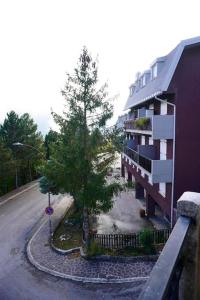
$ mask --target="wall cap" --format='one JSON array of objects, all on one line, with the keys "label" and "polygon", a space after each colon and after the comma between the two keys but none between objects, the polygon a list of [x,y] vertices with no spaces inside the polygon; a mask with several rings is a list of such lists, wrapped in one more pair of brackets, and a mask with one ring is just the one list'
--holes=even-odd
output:
[{"label": "wall cap", "polygon": [[200,193],[192,192],[184,192],[177,202],[177,210],[178,216],[182,215],[183,216],[189,217],[193,219],[195,222],[199,218],[200,212]]}]

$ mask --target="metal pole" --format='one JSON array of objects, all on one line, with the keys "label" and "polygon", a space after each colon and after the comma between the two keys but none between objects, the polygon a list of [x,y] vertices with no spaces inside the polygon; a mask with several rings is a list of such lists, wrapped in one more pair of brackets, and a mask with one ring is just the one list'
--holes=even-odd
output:
[{"label": "metal pole", "polygon": [[17,165],[15,171],[16,174],[15,174],[16,188],[18,188],[18,178]]},{"label": "metal pole", "polygon": [[48,206],[50,207],[51,206],[50,199],[50,192],[48,192]]},{"label": "metal pole", "polygon": [[[49,217],[49,229],[50,239],[51,241],[52,231],[51,217],[51,216],[50,214]],[[50,196],[50,192],[48,192],[48,206],[51,207]]]}]

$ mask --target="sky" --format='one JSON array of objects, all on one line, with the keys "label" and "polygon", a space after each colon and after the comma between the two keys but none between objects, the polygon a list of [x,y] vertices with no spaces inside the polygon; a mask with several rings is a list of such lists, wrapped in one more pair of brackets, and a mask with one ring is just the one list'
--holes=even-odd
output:
[{"label": "sky", "polygon": [[64,99],[61,95],[61,90],[64,86],[66,78],[66,72],[72,73],[83,46],[86,46],[94,58],[98,55],[99,65],[99,78],[101,83],[108,82],[110,98],[117,95],[114,108],[114,117],[112,122],[116,121],[118,115],[123,114],[123,109],[129,93],[129,85],[134,82],[136,72],[147,70],[156,57],[165,55],[169,52],[182,40],[200,35],[200,24],[199,20],[200,2],[193,0],[188,1],[184,0],[107,0],[4,0],[0,0],[0,124],[5,119],[7,111],[14,110],[20,115],[28,111],[33,118],[44,135],[50,127],[56,129],[51,114],[51,109],[60,114],[64,108]]}]

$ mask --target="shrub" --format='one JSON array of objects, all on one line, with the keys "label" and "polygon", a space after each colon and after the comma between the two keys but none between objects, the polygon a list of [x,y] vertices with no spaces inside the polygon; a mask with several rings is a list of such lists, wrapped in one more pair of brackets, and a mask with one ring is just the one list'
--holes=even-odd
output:
[{"label": "shrub", "polygon": [[144,229],[144,230],[140,232],[140,240],[146,254],[151,254],[155,252],[155,249],[153,243],[153,236],[151,231],[147,229]]},{"label": "shrub", "polygon": [[150,118],[146,117],[142,117],[144,118],[140,118],[135,121],[135,124],[138,129],[147,129],[147,128],[150,123]]},{"label": "shrub", "polygon": [[125,187],[134,189],[135,187],[135,182],[129,181],[125,184]]},{"label": "shrub", "polygon": [[101,255],[103,253],[103,249],[102,251],[101,247],[98,246],[97,242],[93,240],[94,241],[91,241],[89,246],[87,250],[87,254],[88,256],[92,256]]},{"label": "shrub", "polygon": [[139,212],[141,218],[144,218],[146,215],[145,210],[141,208]]}]

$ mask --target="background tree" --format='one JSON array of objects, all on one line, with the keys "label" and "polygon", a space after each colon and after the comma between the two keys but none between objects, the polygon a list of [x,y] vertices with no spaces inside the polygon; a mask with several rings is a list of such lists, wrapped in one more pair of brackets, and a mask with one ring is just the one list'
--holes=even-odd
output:
[{"label": "background tree", "polygon": [[55,130],[54,132],[51,128],[47,134],[46,134],[44,142],[46,154],[46,159],[48,160],[50,158],[52,150],[50,149],[53,148],[57,143],[58,145],[59,139],[59,135]]},{"label": "background tree", "polygon": [[46,164],[44,171],[45,176],[51,181],[55,183],[62,191],[70,193],[73,197],[75,202],[75,207],[83,211],[84,225],[83,223],[85,241],[89,244],[89,228],[88,215],[91,213],[98,213],[101,211],[107,211],[113,206],[113,195],[118,192],[120,185],[115,182],[108,182],[106,177],[112,164],[116,157],[116,149],[113,142],[114,136],[113,131],[106,128],[106,122],[112,117],[113,111],[113,106],[110,101],[106,100],[107,95],[106,84],[98,88],[97,62],[93,60],[85,47],[81,54],[73,75],[67,74],[67,81],[64,89],[62,93],[66,100],[66,110],[63,116],[53,113],[54,120],[60,126],[59,143],[54,147],[52,155],[53,159]]},{"label": "background tree", "polygon": [[15,175],[14,162],[12,158],[12,153],[9,149],[5,147],[5,146],[1,139],[0,142],[0,195],[2,195],[6,193],[11,190],[14,185],[15,185],[15,180],[14,182]]},{"label": "background tree", "polygon": [[[38,176],[38,172],[37,170],[42,161],[42,156],[38,153],[44,151],[43,146],[43,141],[41,133],[37,131],[37,125],[27,112],[21,116],[20,116],[13,111],[9,112],[2,125],[0,125],[0,134],[1,148],[6,149],[7,153],[7,157],[5,161],[9,167],[10,164],[12,165],[12,172],[9,173],[9,175],[5,175],[4,181],[8,182],[7,187],[7,191],[26,183],[30,181]],[[35,149],[28,147],[19,147],[12,145],[17,142],[29,145],[37,149],[37,152]],[[4,152],[2,149],[2,158]],[[10,163],[9,165],[8,159]]]}]

